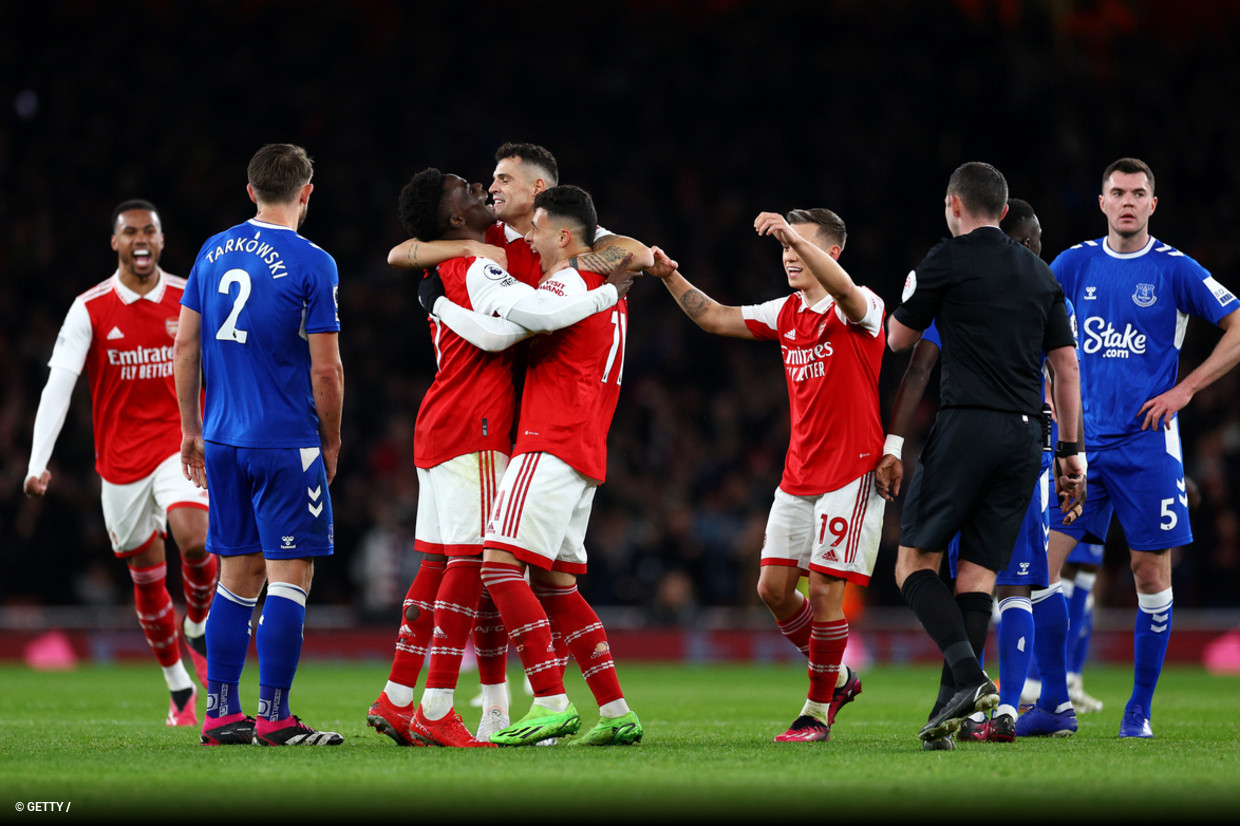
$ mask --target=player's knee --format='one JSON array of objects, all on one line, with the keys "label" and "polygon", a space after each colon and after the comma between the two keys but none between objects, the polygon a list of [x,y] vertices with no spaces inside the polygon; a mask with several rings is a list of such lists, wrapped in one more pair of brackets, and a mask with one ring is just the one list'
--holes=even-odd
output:
[{"label": "player's knee", "polygon": [[785,588],[779,587],[775,584],[760,578],[756,588],[758,596],[766,607],[771,611],[777,613],[781,610],[789,607],[792,597]]}]

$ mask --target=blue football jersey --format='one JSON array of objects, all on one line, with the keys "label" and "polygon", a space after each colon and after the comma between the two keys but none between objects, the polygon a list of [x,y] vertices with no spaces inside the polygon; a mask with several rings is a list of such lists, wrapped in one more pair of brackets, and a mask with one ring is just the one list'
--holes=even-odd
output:
[{"label": "blue football jersey", "polygon": [[309,447],[321,444],[310,373],[308,334],[339,332],[337,264],[329,254],[290,228],[250,220],[210,238],[201,248],[189,276],[181,304],[202,315],[202,357],[205,382],[204,439],[240,447]]},{"label": "blue football jersey", "polygon": [[1140,431],[1143,417],[1137,415],[1144,403],[1176,385],[1179,355],[1190,314],[1215,323],[1239,307],[1238,299],[1193,258],[1151,237],[1149,243],[1137,252],[1122,254],[1110,250],[1103,239],[1087,241],[1062,252],[1050,265],[1076,310],[1086,444],[1092,450],[1117,444]]}]

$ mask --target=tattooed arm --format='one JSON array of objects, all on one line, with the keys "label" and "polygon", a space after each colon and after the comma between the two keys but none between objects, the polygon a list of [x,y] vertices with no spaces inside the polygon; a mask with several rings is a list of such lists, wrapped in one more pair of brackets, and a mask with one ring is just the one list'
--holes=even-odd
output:
[{"label": "tattooed arm", "polygon": [[627,255],[633,256],[626,267],[631,271],[638,272],[654,265],[654,258],[651,249],[633,238],[608,233],[597,238],[590,253],[575,257],[570,263],[575,269],[606,274],[623,261]]},{"label": "tattooed arm", "polygon": [[415,238],[411,238],[390,249],[388,256],[388,262],[391,267],[402,270],[417,270],[428,269],[451,259],[461,257],[483,257],[494,261],[503,268],[507,268],[506,251],[502,248],[471,240],[440,240],[425,242]]},{"label": "tattooed arm", "polygon": [[677,263],[669,258],[658,246],[652,248],[654,264],[646,270],[648,274],[662,281],[686,315],[707,332],[725,336],[750,339],[755,338],[745,323],[740,306],[720,305],[696,288],[679,273]]}]

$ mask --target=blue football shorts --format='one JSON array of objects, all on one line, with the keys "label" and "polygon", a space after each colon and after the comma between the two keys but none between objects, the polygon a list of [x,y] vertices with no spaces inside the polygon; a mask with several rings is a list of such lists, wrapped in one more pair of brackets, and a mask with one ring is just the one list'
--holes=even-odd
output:
[{"label": "blue football shorts", "polygon": [[207,442],[204,450],[211,503],[206,550],[221,556],[234,556],[262,552],[266,559],[294,559],[332,555],[334,546],[332,508],[325,468],[319,448],[247,448]]},{"label": "blue football shorts", "polygon": [[1173,419],[1171,428],[1142,431],[1123,442],[1101,450],[1087,451],[1088,469],[1086,502],[1081,516],[1072,525],[1064,526],[1057,505],[1052,508],[1051,519],[1053,528],[1082,542],[1105,540],[1113,516],[1118,520],[1129,546],[1135,551],[1158,551],[1191,543],[1193,538],[1189,520],[1188,502],[1177,419]]}]

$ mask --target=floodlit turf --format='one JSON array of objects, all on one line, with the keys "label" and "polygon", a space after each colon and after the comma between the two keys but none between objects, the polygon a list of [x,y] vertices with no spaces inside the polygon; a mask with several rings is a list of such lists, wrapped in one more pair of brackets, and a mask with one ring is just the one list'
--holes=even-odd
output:
[{"label": "floodlit turf", "polygon": [[[646,730],[638,746],[602,748],[558,746],[480,750],[401,748],[365,725],[366,710],[386,680],[387,663],[305,663],[292,692],[292,708],[314,727],[339,731],[347,742],[336,748],[199,747],[196,731],[165,728],[166,696],[155,665],[133,664],[40,673],[15,664],[0,667],[0,816],[4,822],[133,821],[243,823],[256,820],[384,823],[721,821],[852,823],[864,820],[961,823],[1196,822],[1233,819],[1240,808],[1240,677],[1214,677],[1199,669],[1167,668],[1157,694],[1152,741],[1120,740],[1115,736],[1132,677],[1129,668],[1090,666],[1085,688],[1107,704],[1103,712],[1081,716],[1081,729],[1074,738],[963,745],[954,752],[924,753],[916,737],[938,683],[937,667],[876,667],[863,672],[864,694],[840,712],[830,743],[776,744],[770,741],[796,717],[805,695],[804,668],[793,665],[702,666],[618,664],[622,683]],[[567,688],[582,713],[583,731],[597,720],[596,708],[572,663]],[[463,676],[457,705],[471,731],[477,725],[476,673]],[[256,705],[256,668],[251,662],[241,688],[249,712]],[[17,812],[32,803],[70,803],[69,812]],[[517,680],[513,711],[524,713],[529,701]]]}]

